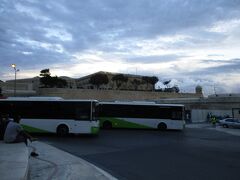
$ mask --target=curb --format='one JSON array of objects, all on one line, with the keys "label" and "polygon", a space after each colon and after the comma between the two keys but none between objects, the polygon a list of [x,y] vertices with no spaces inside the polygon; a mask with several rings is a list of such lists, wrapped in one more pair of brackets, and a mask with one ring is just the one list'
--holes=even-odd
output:
[{"label": "curb", "polygon": [[48,144],[41,142],[35,142],[30,145],[35,148],[37,153],[39,153],[39,156],[35,158],[30,157],[30,173],[29,177],[33,180],[40,180],[44,179],[59,180],[71,179],[75,180],[80,179],[87,180],[91,179],[92,180],[118,180],[107,172],[99,168],[87,161],[70,153],[64,151]]},{"label": "curb", "polygon": [[21,179],[22,180],[26,180],[28,179],[29,161],[29,152],[27,146],[23,143],[5,144],[4,142],[0,141],[0,159],[1,163],[0,170],[0,174],[1,180],[17,180]]},{"label": "curb", "polygon": [[28,160],[27,165],[27,166],[25,174],[23,180],[29,180],[29,156],[27,162]]},{"label": "curb", "polygon": [[[83,162],[84,160],[86,164],[88,164],[96,169],[100,172],[106,177],[110,180],[119,180],[113,176],[105,171],[101,169],[93,164],[83,159],[82,160]],[[78,156],[77,158],[79,158]]]}]

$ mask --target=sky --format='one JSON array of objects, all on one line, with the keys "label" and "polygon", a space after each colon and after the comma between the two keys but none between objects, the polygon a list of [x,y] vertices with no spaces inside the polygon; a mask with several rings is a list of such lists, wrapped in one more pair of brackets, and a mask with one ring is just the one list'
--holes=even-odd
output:
[{"label": "sky", "polygon": [[156,88],[164,88],[162,82],[172,79],[171,84],[179,86],[181,92],[194,92],[197,85],[203,86],[204,95],[226,93],[240,93],[240,0],[127,0],[45,0],[0,0],[0,80],[14,79],[14,71],[10,64],[17,64],[17,78],[29,78],[38,76],[41,70],[49,68],[52,75],[73,77],[78,78],[99,71],[154,76],[160,78]]}]

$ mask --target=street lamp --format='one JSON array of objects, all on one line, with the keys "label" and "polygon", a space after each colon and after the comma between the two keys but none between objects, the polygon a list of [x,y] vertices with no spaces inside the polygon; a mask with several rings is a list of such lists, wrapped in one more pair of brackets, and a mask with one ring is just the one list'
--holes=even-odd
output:
[{"label": "street lamp", "polygon": [[16,64],[12,64],[11,66],[14,70],[15,74],[14,87],[14,96],[16,96],[16,77],[17,73],[19,70],[20,69],[16,69]]}]

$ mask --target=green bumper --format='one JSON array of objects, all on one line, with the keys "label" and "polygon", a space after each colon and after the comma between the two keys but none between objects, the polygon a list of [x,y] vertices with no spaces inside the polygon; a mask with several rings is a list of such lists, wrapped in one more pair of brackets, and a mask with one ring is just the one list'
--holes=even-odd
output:
[{"label": "green bumper", "polygon": [[98,134],[99,132],[99,127],[91,127],[91,134]]}]

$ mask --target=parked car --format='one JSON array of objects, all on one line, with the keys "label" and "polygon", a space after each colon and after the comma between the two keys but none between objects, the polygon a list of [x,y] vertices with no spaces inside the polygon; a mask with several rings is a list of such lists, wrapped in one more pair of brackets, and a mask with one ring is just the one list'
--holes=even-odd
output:
[{"label": "parked car", "polygon": [[219,124],[225,128],[232,127],[236,128],[240,128],[240,120],[238,119],[231,118],[227,118],[222,120],[221,121],[220,119]]}]

